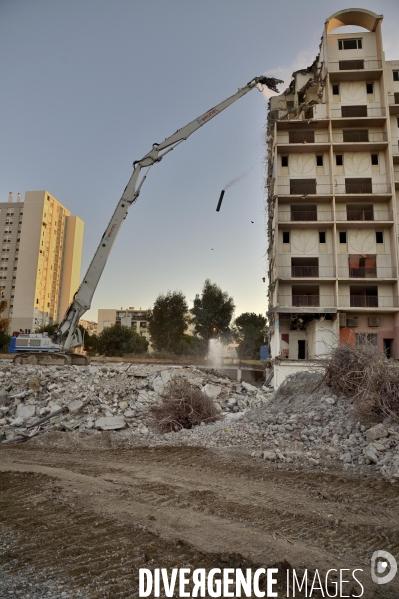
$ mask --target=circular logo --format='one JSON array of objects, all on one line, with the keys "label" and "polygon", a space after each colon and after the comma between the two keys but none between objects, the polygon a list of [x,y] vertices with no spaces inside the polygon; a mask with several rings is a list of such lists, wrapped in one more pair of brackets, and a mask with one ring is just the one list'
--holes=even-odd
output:
[{"label": "circular logo", "polygon": [[395,558],[389,553],[385,551],[380,550],[373,553],[371,560],[371,574],[373,582],[377,584],[386,584],[393,580],[397,572],[397,563]]}]

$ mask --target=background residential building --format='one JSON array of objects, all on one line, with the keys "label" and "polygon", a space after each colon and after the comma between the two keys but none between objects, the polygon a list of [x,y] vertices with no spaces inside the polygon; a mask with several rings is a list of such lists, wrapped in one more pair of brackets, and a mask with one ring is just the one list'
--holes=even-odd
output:
[{"label": "background residential building", "polygon": [[[271,98],[268,120],[268,176],[269,296],[270,349],[277,366],[290,362],[320,356],[339,343],[359,344],[369,340],[390,357],[399,358],[398,249],[399,127],[399,60],[385,62],[381,30],[382,16],[364,9],[348,9],[336,13],[327,19],[318,55],[312,65],[294,73],[290,86],[283,94]],[[339,33],[339,26],[356,25],[362,28],[354,33]]]},{"label": "background residential building", "polygon": [[72,216],[68,210],[50,194],[46,191],[27,191],[23,203],[18,193],[17,201],[13,203],[13,193],[9,194],[8,202],[0,203],[0,229],[1,235],[0,278],[1,296],[8,301],[8,308],[2,315],[11,319],[10,332],[16,331],[33,332],[39,327],[59,321],[64,314],[79,284],[84,224],[78,216]]},{"label": "background residential building", "polygon": [[143,337],[149,342],[150,340],[148,329],[148,310],[136,309],[132,306],[127,309],[99,309],[98,311],[97,334],[99,334],[106,328],[114,325],[125,326],[133,330]]},{"label": "background residential building", "polygon": [[97,334],[97,323],[98,322],[85,320],[83,319],[84,320],[79,320],[79,325],[81,325],[85,330],[89,332],[90,336],[92,334]]}]

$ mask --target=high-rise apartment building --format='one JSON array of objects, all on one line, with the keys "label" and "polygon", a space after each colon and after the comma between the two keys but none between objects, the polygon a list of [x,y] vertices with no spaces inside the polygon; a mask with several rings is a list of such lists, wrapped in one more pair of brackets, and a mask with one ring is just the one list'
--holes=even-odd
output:
[{"label": "high-rise apartment building", "polygon": [[8,202],[0,203],[0,230],[1,236],[0,275],[1,296],[8,301],[8,309],[1,315],[10,319],[10,332],[16,331],[33,332],[40,327],[57,322],[62,318],[79,284],[84,224],[79,217],[71,216],[70,212],[47,191],[28,191],[25,195],[25,201],[21,202],[19,193],[17,202],[13,202],[13,193],[9,194]]},{"label": "high-rise apartment building", "polygon": [[[374,344],[390,357],[399,358],[398,251],[399,129],[399,61],[385,61],[381,30],[382,16],[363,9],[350,9],[337,12],[326,21],[318,55],[312,65],[294,73],[288,89],[280,95],[271,98],[268,120],[268,189],[270,350],[275,362],[275,387],[288,374],[306,366],[303,360],[314,359],[340,343],[360,344],[366,341]],[[341,33],[339,28],[346,25],[355,26],[352,33]]]}]

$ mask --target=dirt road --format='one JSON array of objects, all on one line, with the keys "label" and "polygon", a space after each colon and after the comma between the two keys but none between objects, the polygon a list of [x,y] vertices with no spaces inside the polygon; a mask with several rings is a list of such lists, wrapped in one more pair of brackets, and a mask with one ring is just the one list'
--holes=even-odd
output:
[{"label": "dirt road", "polygon": [[[0,570],[11,576],[28,565],[36,571],[45,571],[63,583],[69,597],[103,598],[137,597],[138,568],[218,568],[278,567],[282,577],[278,597],[286,597],[285,568],[295,568],[297,572],[345,568],[365,570],[357,576],[365,588],[364,597],[387,599],[399,598],[399,574],[391,584],[375,585],[370,579],[370,557],[375,550],[385,550],[399,558],[399,487],[380,480],[363,480],[336,474],[311,471],[297,472],[278,469],[231,452],[185,447],[171,447],[95,451],[76,449],[40,448],[27,445],[0,448],[0,533],[11,541],[0,558]],[[347,584],[344,588],[348,596],[360,595],[360,587]],[[322,593],[314,592],[311,597],[322,597]],[[296,597],[310,596],[296,592]]]}]

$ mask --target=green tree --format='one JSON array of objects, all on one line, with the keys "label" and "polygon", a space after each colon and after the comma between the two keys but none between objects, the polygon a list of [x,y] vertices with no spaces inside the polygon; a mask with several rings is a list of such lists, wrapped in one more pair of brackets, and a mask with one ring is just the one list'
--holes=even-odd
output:
[{"label": "green tree", "polygon": [[1,314],[5,311],[8,305],[6,300],[2,300],[0,303],[0,348],[2,348],[9,345],[10,341],[10,337],[7,332],[9,325],[9,318],[1,318]]},{"label": "green tree", "polygon": [[38,333],[44,333],[46,332],[50,336],[57,330],[59,325],[56,323],[50,325],[50,324],[43,326],[39,328],[34,332]]},{"label": "green tree", "polygon": [[93,355],[96,353],[98,344],[98,338],[96,334],[91,334],[86,330],[84,330],[84,333],[82,332],[83,337],[84,349],[88,354]]},{"label": "green tree", "polygon": [[263,330],[266,324],[266,318],[260,314],[250,313],[243,313],[235,320],[234,325],[237,339],[239,342],[237,353],[240,359],[259,359],[260,353],[260,346],[264,344],[264,337]]},{"label": "green tree", "polygon": [[208,343],[204,340],[196,336],[184,334],[181,339],[177,348],[175,352],[178,355],[190,356],[199,358],[203,358],[207,355],[208,351]]},{"label": "green tree", "polygon": [[104,329],[98,336],[97,341],[97,350],[101,355],[110,356],[123,356],[127,354],[140,354],[146,352],[149,344],[147,340],[134,331],[124,326],[114,325]]},{"label": "green tree", "polygon": [[229,327],[235,307],[233,298],[228,296],[227,292],[223,292],[221,288],[207,279],[204,284],[201,297],[197,294],[194,301],[194,306],[191,311],[195,317],[195,332],[203,339],[207,341],[212,338],[223,338],[227,340],[231,337],[231,332]]},{"label": "green tree", "polygon": [[165,351],[173,353],[179,353],[184,335],[187,328],[189,319],[188,314],[188,306],[184,295],[181,291],[169,292],[165,295],[159,295],[156,300],[148,318],[149,322],[149,332],[153,348],[157,351]]}]

